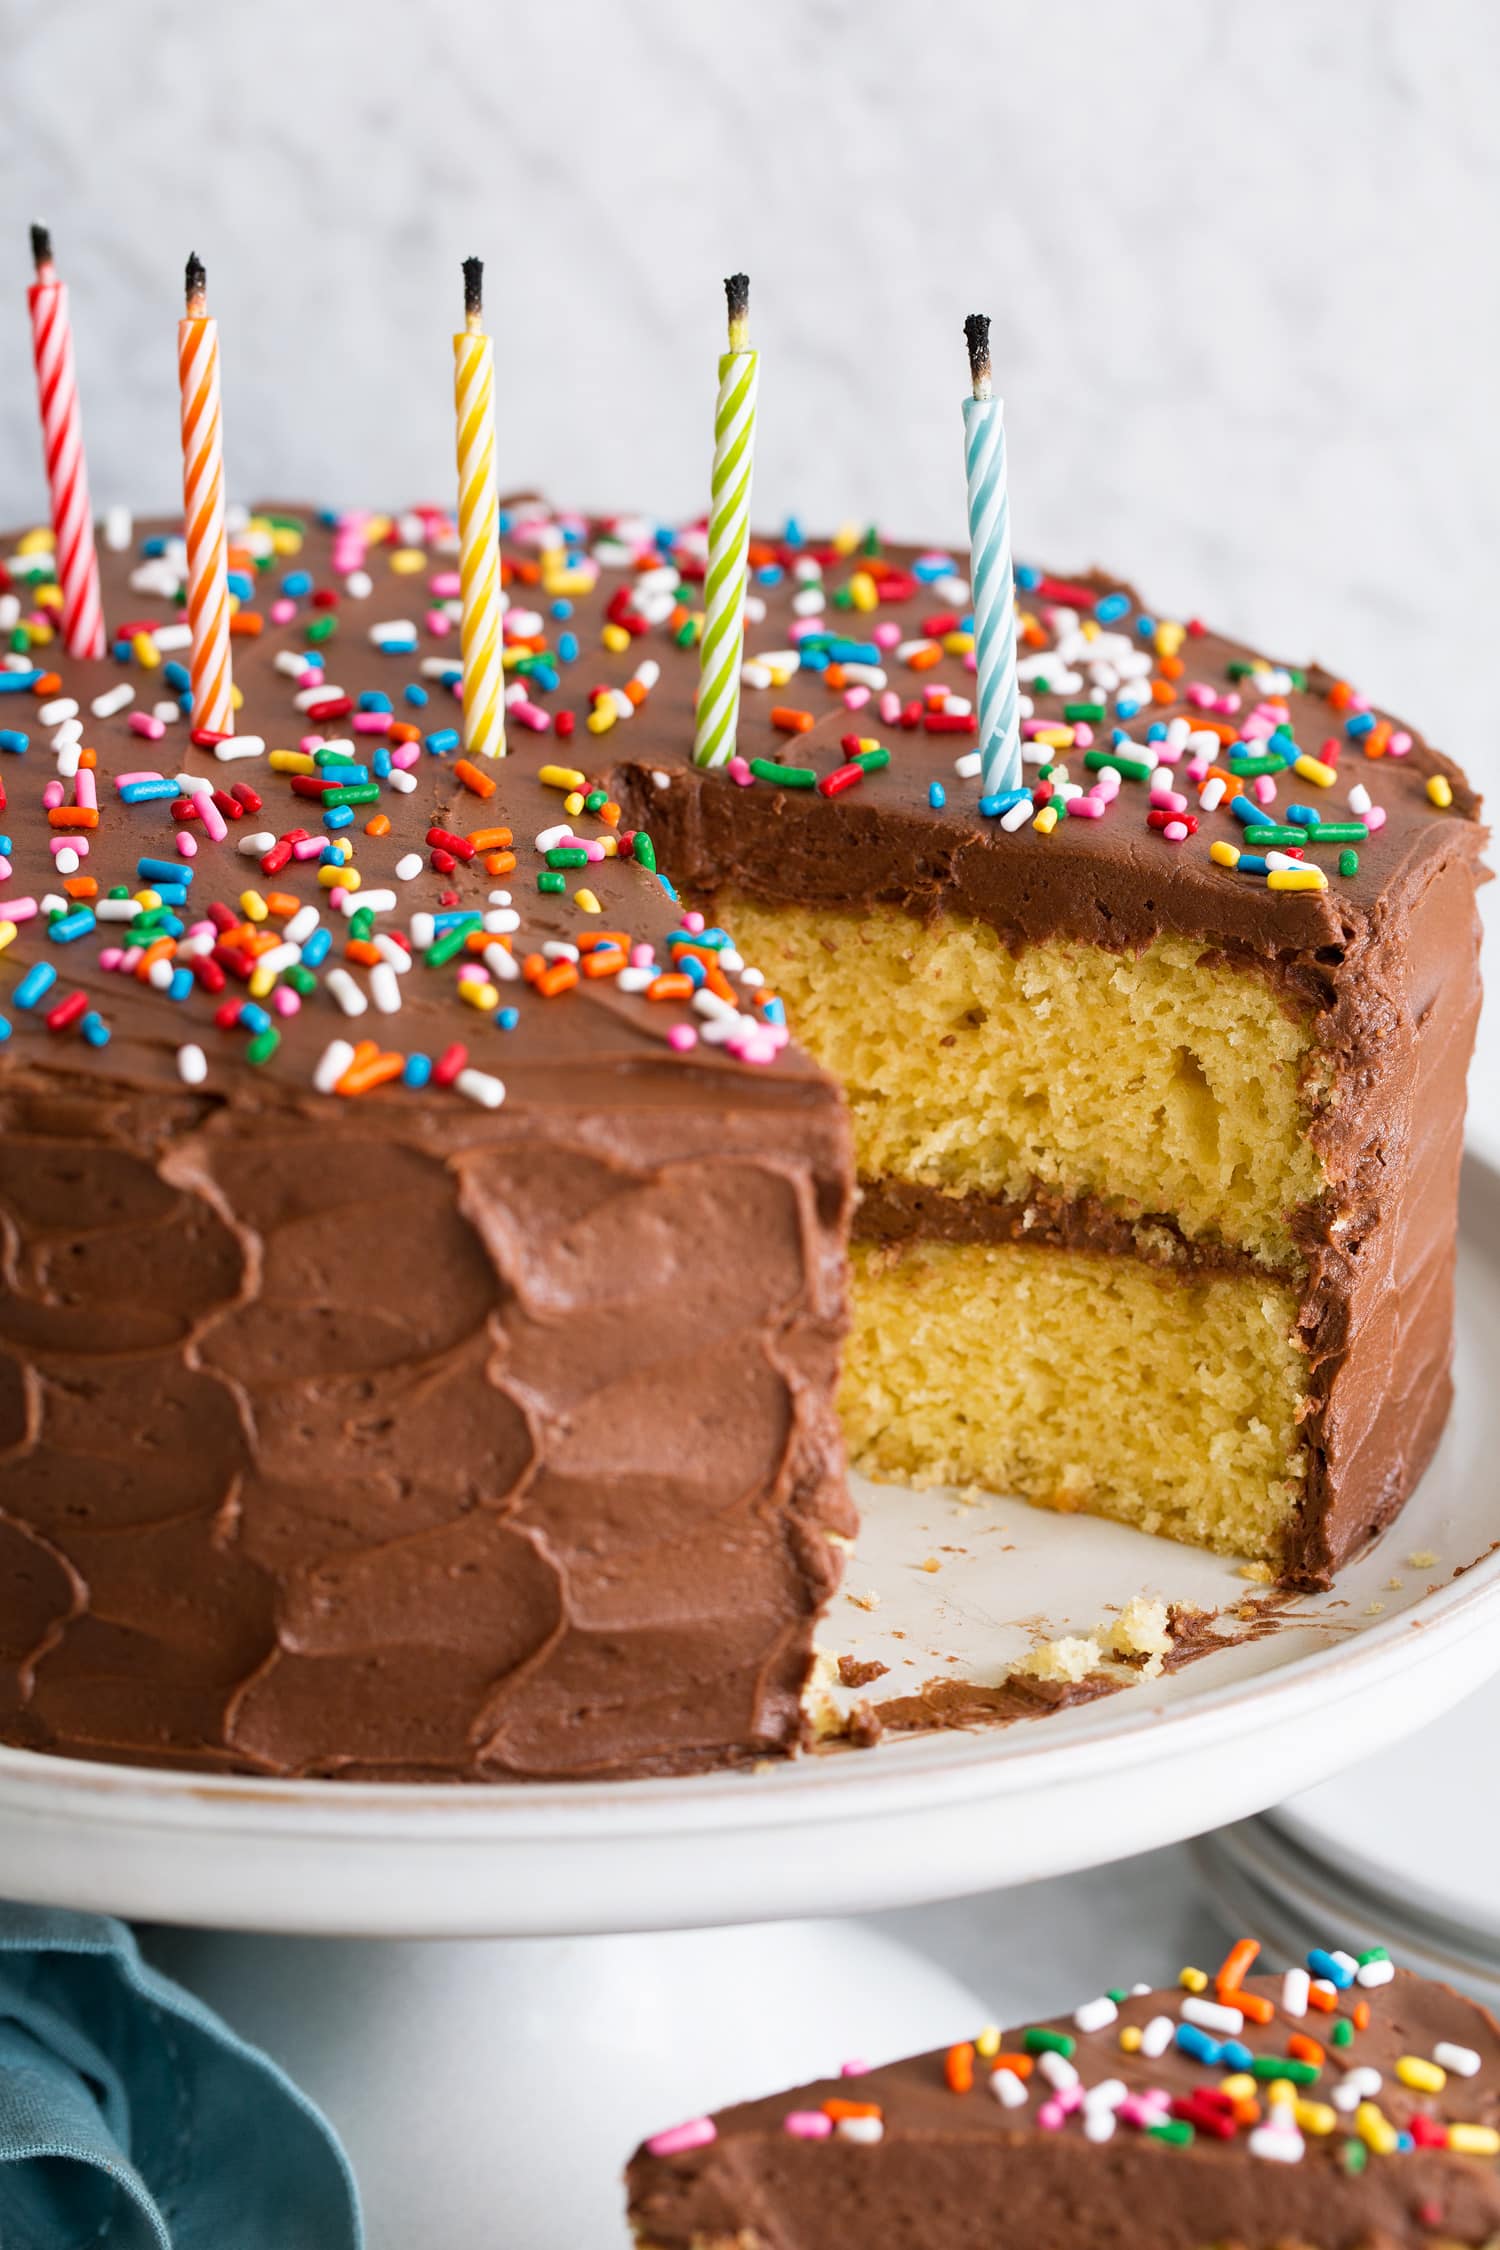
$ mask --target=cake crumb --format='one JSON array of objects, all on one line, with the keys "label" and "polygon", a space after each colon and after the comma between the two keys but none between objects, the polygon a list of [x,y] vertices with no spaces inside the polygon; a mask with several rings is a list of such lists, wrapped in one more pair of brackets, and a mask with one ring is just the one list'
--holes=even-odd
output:
[{"label": "cake crumb", "polygon": [[881,1597],[874,1589],[863,1592],[848,1591],[845,1598],[853,1605],[867,1612],[873,1612],[881,1606]]},{"label": "cake crumb", "polygon": [[941,1570],[942,1564],[939,1558],[934,1555],[928,1555],[918,1567],[925,1572],[932,1574]]},{"label": "cake crumb", "polygon": [[1266,1561],[1249,1561],[1238,1567],[1236,1575],[1247,1582],[1264,1584],[1273,1582],[1275,1574],[1272,1566]]},{"label": "cake crumb", "polygon": [[1167,1604],[1158,1598],[1141,1595],[1129,1601],[1104,1636],[1104,1646],[1109,1653],[1127,1660],[1146,1659],[1141,1671],[1141,1677],[1153,1678],[1159,1675],[1174,1644]]},{"label": "cake crumb", "polygon": [[1098,1640],[1092,1637],[1075,1635],[1041,1643],[1016,1665],[1015,1670],[1018,1674],[1044,1680],[1073,1684],[1084,1680],[1099,1667],[1104,1653]]},{"label": "cake crumb", "polygon": [[1437,1554],[1429,1549],[1419,1549],[1410,1553],[1407,1558],[1407,1565],[1414,1570],[1426,1570],[1436,1567],[1438,1560]]},{"label": "cake crumb", "polygon": [[839,1656],[837,1669],[839,1685],[853,1690],[862,1687],[887,1674],[889,1667],[883,1662],[873,1659],[860,1659],[849,1654]]},{"label": "cake crumb", "polygon": [[1384,1613],[1386,1605],[1383,1601],[1373,1600],[1366,1605],[1363,1613],[1367,1616],[1378,1616]]},{"label": "cake crumb", "polygon": [[1385,1581],[1387,1591],[1394,1592],[1399,1592],[1403,1590],[1404,1581],[1397,1575],[1393,1575]]}]

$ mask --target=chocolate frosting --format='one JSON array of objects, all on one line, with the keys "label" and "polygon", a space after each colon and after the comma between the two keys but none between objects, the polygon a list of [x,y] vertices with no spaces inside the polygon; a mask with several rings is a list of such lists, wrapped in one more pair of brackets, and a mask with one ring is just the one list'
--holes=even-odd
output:
[{"label": "chocolate frosting", "polygon": [[[1500,2228],[1500,2168],[1495,2159],[1428,2146],[1377,2154],[1354,2136],[1352,2114],[1339,2114],[1333,2133],[1305,2132],[1300,2162],[1278,2162],[1252,2153],[1245,2127],[1226,2140],[1200,2128],[1188,2145],[1173,2145],[1122,2122],[1104,2143],[1089,2142],[1076,2113],[1057,2131],[1036,2123],[1047,2086],[1034,2075],[1026,2107],[1006,2110],[990,2093],[982,2059],[971,2092],[953,2092],[941,2051],[720,2112],[713,2142],[678,2156],[638,2152],[629,2169],[630,2210],[640,2243],[658,2250],[949,2250],[957,2243],[1017,2245],[1017,2250],[1128,2250],[1147,2239],[1155,2250],[1198,2250],[1215,2243],[1251,2250],[1396,2250],[1396,2245],[1485,2244]],[[1255,2055],[1285,2055],[1290,2032],[1310,2034],[1328,2056],[1315,2084],[1297,2090],[1323,2105],[1348,2070],[1364,2066],[1381,2074],[1375,2104],[1398,2133],[1419,2117],[1436,2122],[1500,2126],[1500,2030],[1486,2011],[1449,1988],[1400,1971],[1391,1986],[1341,1997],[1339,2015],[1368,1997],[1372,2020],[1343,2050],[1329,2045],[1330,2015],[1244,2026],[1243,2041]],[[1181,1989],[1134,1995],[1120,2004],[1118,2023],[1085,2035],[1065,2016],[1040,2027],[1077,2040],[1072,2060],[1084,2088],[1115,2078],[1133,2093],[1156,2087],[1178,2099],[1220,2086],[1226,2074],[1173,2047],[1155,2061],[1120,2050],[1118,2029],[1180,2014]],[[818,2110],[829,2099],[876,2105],[885,2131],[875,2144],[794,2138],[783,2125],[787,2113]],[[1444,2041],[1479,2055],[1478,2076],[1449,2076],[1439,2094],[1413,2092],[1395,2076],[1401,2057],[1427,2060]],[[1247,1989],[1279,2002],[1280,1979],[1253,1977]],[[1001,2052],[1019,2051],[1028,2025],[1002,2032]]]},{"label": "chocolate frosting", "polygon": [[[847,1125],[836,1088],[793,1046],[750,1066],[716,1045],[670,1046],[702,1016],[592,978],[551,999],[523,979],[502,990],[518,1021],[504,1033],[458,1001],[451,970],[407,973],[400,1015],[345,1021],[324,987],[276,1024],[281,1044],[261,1068],[203,990],[179,1002],[99,961],[109,930],[64,947],[28,921],[0,965],[0,1008],[14,1027],[0,1054],[0,1545],[0,1731],[40,1749],[265,1772],[498,1776],[665,1771],[791,1748],[817,1620],[854,1524],[833,1408],[852,1182]],[[1326,1209],[1303,1215],[1314,1466],[1291,1570],[1315,1579],[1410,1489],[1445,1413],[1454,1176],[1474,978],[1475,798],[1426,745],[1359,769],[1389,817],[1349,883],[1279,897],[1210,863],[1205,832],[1174,851],[1131,809],[1042,838],[1002,835],[952,773],[961,738],[888,730],[894,762],[834,799],[691,767],[695,659],[672,621],[605,648],[599,629],[631,575],[609,568],[571,603],[580,663],[532,701],[578,720],[568,741],[515,724],[492,799],[467,794],[451,756],[422,756],[413,794],[381,793],[388,835],[350,831],[367,888],[415,849],[427,863],[380,926],[402,932],[413,909],[482,908],[497,880],[479,856],[438,872],[428,832],[514,829],[515,957],[610,926],[662,949],[681,917],[638,859],[608,858],[538,893],[536,833],[566,818],[540,767],[563,761],[603,784],[688,890],[981,915],[1018,945],[1057,935],[1121,946],[1187,930],[1312,1010],[1340,1092],[1315,1125],[1336,1185]],[[263,878],[236,834],[316,825],[317,812],[260,759],[224,764],[175,725],[158,745],[89,706],[123,679],[148,708],[159,674],[58,660],[96,756],[101,813],[83,873],[134,890],[140,854],[171,858],[179,820],[166,804],[119,805],[111,777],[145,767],[255,788],[265,806],[197,853],[192,918],[256,884],[328,906],[308,863]],[[234,638],[241,729],[291,747],[308,725],[275,658],[330,614],[329,686],[397,695],[419,663],[378,652],[363,626],[428,606],[375,544],[368,601],[339,594],[328,527],[312,522],[296,564],[334,604]],[[395,1083],[348,1101],[315,1093],[311,1074],[331,1038],[369,1034],[380,1046],[437,1057],[455,1041],[507,1090],[500,1110]],[[33,697],[9,695],[0,718],[32,731],[27,757],[0,756],[13,897],[53,889],[43,783],[54,769]],[[136,556],[101,557],[110,626],[173,622],[172,602],[130,584]],[[850,719],[805,675],[789,690],[820,714],[790,755],[827,772]],[[586,728],[593,690],[631,685],[645,653],[661,678],[611,733]],[[514,603],[537,602],[535,526],[520,512],[506,548]],[[106,1022],[107,1046],[44,1027],[45,1007],[77,991]],[[777,751],[771,696],[745,691],[739,746],[748,758]],[[764,587],[754,645],[786,646],[792,582]],[[1208,635],[1188,642],[1189,678],[1214,677],[1248,652]],[[44,959],[60,976],[41,1012],[13,1008],[15,979]],[[1324,676],[1313,673],[1293,717],[1316,742]],[[176,1057],[187,1040],[206,1051],[206,1082],[184,1086]],[[664,547],[615,521],[589,532],[659,556]],[[457,710],[441,686],[419,724],[446,728]],[[905,620],[930,606],[914,582],[890,613]],[[1431,773],[1451,779],[1452,809],[1427,801]],[[923,678],[971,685],[956,657]],[[693,543],[674,551],[692,599]]]}]

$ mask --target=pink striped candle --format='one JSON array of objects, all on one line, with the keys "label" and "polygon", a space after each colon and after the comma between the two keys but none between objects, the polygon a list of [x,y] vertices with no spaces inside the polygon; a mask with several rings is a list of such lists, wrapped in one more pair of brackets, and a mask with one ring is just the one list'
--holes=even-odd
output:
[{"label": "pink striped candle", "polygon": [[62,634],[67,653],[74,658],[103,658],[106,643],[66,286],[57,278],[48,229],[34,224],[31,231],[36,278],[28,290],[45,457],[56,551],[55,561],[62,598]]}]

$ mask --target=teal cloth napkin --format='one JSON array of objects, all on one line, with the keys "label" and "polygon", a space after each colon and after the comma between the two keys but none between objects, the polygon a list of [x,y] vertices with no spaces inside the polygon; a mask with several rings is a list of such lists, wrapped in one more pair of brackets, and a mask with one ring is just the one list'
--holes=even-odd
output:
[{"label": "teal cloth napkin", "polygon": [[268,2057],[243,2042],[205,2006],[141,1960],[132,1933],[115,1919],[0,1903],[0,2243],[4,2250],[359,2250],[363,2237],[356,2189],[346,2157],[326,2119]]}]

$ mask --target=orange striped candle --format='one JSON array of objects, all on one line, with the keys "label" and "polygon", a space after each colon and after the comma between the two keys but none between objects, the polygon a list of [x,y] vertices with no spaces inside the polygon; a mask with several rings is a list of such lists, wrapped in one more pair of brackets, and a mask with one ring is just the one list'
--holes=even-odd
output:
[{"label": "orange striped candle", "polygon": [[196,255],[189,255],[186,271],[186,310],[178,335],[189,622],[191,630],[192,721],[194,730],[228,737],[233,731],[229,591],[217,325],[206,313],[206,274]]},{"label": "orange striped candle", "polygon": [[464,262],[466,329],[454,336],[463,675],[464,744],[470,753],[494,758],[506,755],[501,571],[493,388],[494,376],[493,342],[482,329],[482,261],[471,258]]}]

